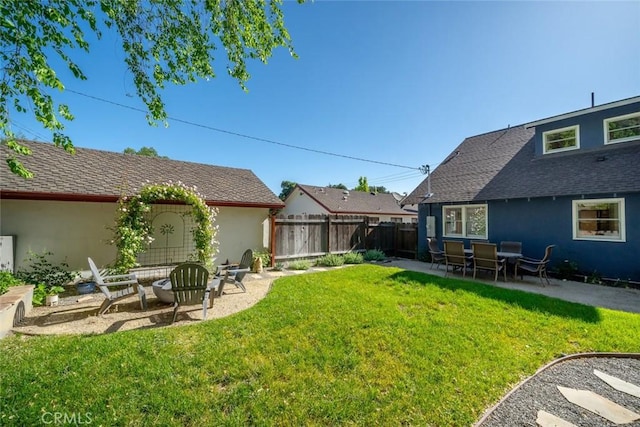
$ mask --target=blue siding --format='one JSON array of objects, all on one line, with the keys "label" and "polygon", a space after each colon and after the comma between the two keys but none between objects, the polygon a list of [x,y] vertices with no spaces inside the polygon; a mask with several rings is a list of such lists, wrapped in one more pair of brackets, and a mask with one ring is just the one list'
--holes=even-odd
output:
[{"label": "blue siding", "polygon": [[[543,156],[542,134],[547,131],[572,126],[579,125],[580,139],[580,150],[597,148],[604,146],[604,120],[606,119],[633,113],[640,111],[640,103],[634,103],[615,108],[603,110],[541,125],[536,126],[535,141],[535,156]],[[546,154],[548,156],[554,154]]]},{"label": "blue siding", "polygon": [[[546,245],[556,244],[550,268],[565,260],[576,262],[581,273],[590,274],[595,270],[603,277],[615,279],[640,281],[640,194],[619,194],[614,197],[625,198],[626,242],[617,242],[573,240],[572,201],[581,197],[568,197],[525,199],[515,199],[488,202],[488,221],[489,241],[497,243],[507,240],[519,241],[523,242],[523,255],[534,258],[542,258]],[[426,217],[430,213],[436,217],[437,238],[442,243],[442,204],[419,205],[419,250],[427,251],[426,232]],[[471,245],[469,239],[463,239],[467,248]],[[612,194],[591,198],[611,198]]]}]

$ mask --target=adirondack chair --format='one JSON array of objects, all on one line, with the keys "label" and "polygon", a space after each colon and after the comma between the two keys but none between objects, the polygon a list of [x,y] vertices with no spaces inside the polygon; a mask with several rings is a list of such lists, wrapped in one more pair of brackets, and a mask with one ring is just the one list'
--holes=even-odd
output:
[{"label": "adirondack chair", "polygon": [[102,275],[92,259],[88,257],[89,266],[97,286],[106,297],[98,311],[99,316],[103,314],[116,302],[133,294],[138,293],[142,310],[146,310],[147,306],[145,290],[139,283],[135,274],[111,275]]},{"label": "adirondack chair", "polygon": [[208,284],[209,273],[207,269],[200,264],[192,263],[184,263],[179,265],[171,271],[170,275],[171,287],[174,294],[174,309],[171,323],[175,322],[177,316],[178,310],[181,305],[189,305],[202,304],[203,312],[203,319],[206,319],[207,313],[207,307],[210,302],[210,290]]},{"label": "adirondack chair", "polygon": [[240,262],[237,266],[233,265],[229,266],[222,265],[218,267],[217,277],[220,279],[220,283],[214,295],[216,297],[223,295],[223,290],[226,283],[232,284],[246,292],[245,286],[242,282],[246,274],[250,271],[253,260],[253,253],[251,249],[247,249],[243,254]]}]

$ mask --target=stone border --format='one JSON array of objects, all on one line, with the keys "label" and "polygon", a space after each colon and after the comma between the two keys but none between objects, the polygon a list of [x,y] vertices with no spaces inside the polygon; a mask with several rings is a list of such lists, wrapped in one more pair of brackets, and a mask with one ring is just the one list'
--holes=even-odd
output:
[{"label": "stone border", "polygon": [[18,286],[10,287],[7,293],[0,295],[0,339],[4,338],[15,325],[23,321],[25,317],[31,310],[33,306],[33,295],[34,285],[22,285]]},{"label": "stone border", "polygon": [[586,358],[629,358],[640,359],[640,353],[611,353],[603,352],[601,353],[580,353],[564,356],[549,363],[540,368],[531,376],[522,381],[518,384],[504,396],[494,405],[487,410],[485,412],[481,418],[472,426],[477,427],[481,427],[486,420],[491,416],[496,409],[521,388],[530,381],[546,370],[560,363],[575,359]]}]

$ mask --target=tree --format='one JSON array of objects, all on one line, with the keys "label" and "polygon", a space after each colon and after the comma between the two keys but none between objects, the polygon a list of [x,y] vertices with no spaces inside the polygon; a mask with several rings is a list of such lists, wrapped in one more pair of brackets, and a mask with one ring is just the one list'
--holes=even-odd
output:
[{"label": "tree", "polygon": [[373,187],[369,187],[370,191],[381,194],[384,193],[389,193],[389,191],[383,186],[371,186]]},{"label": "tree", "polygon": [[354,191],[358,191],[369,192],[369,188],[367,180],[367,178],[363,176],[360,176],[358,180],[358,185],[352,190]]},{"label": "tree", "polygon": [[341,183],[333,185],[331,184],[330,184],[326,187],[331,188],[335,188],[344,190],[348,190],[347,186]]},{"label": "tree", "polygon": [[166,121],[167,116],[160,92],[168,82],[181,85],[215,77],[213,53],[219,48],[226,52],[228,73],[246,90],[245,84],[250,77],[245,60],[258,59],[265,64],[275,48],[283,46],[295,57],[290,37],[285,27],[280,0],[261,1],[253,0],[202,1],[198,0],[155,1],[129,0],[71,0],[19,1],[3,0],[0,4],[0,61],[2,72],[0,83],[0,125],[5,143],[15,153],[5,160],[12,172],[24,177],[33,176],[16,157],[30,154],[30,150],[19,142],[11,130],[9,108],[24,114],[31,108],[34,116],[45,128],[51,131],[54,144],[73,154],[74,149],[71,139],[63,133],[64,125],[60,120],[74,120],[68,105],[55,103],[51,91],[64,91],[64,86],[52,64],[58,61],[68,68],[76,79],[86,80],[85,75],[71,55],[80,51],[90,52],[86,34],[92,33],[100,39],[102,28],[117,32],[121,40],[127,68],[132,74],[137,94],[148,108],[147,119],[150,124]]},{"label": "tree", "polygon": [[136,151],[136,150],[130,147],[125,148],[123,152],[126,154],[133,154],[145,156],[154,157],[169,158],[166,156],[159,156],[155,148],[143,146],[143,147]]},{"label": "tree", "polygon": [[290,181],[286,181],[286,180],[281,182],[281,188],[282,190],[279,196],[280,199],[284,201],[293,190],[297,184],[297,183]]}]

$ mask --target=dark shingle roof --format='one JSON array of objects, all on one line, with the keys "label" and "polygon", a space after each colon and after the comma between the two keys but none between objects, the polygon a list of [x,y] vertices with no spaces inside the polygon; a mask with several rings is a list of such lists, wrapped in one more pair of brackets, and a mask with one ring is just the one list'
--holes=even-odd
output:
[{"label": "dark shingle roof", "polygon": [[398,204],[394,196],[389,193],[382,193],[374,194],[358,191],[348,191],[348,195],[344,193],[345,190],[335,188],[304,185],[297,184],[299,188],[333,214],[356,214],[361,215],[365,214],[374,215],[415,215],[415,213],[402,209]]},{"label": "dark shingle roof", "polygon": [[424,200],[428,185],[426,178],[407,198],[405,203],[416,203],[467,202],[517,198],[600,194],[634,192],[640,191],[640,141],[616,144],[549,155],[535,156],[534,130],[519,126],[468,138],[446,159],[436,169],[431,176],[431,198]]},{"label": "dark shingle roof", "polygon": [[476,200],[479,194],[484,188],[522,148],[534,135],[533,129],[525,129],[522,125],[467,138],[431,173],[431,192],[433,196],[427,200],[423,200],[428,191],[428,184],[426,178],[402,203],[415,204],[424,201],[429,203],[452,202],[466,202]]},{"label": "dark shingle roof", "polygon": [[[124,192],[130,194],[147,183],[180,182],[191,187],[196,186],[198,191],[209,204],[220,205],[273,207],[284,207],[282,201],[250,170],[216,166],[161,158],[119,153],[76,147],[76,155],[71,155],[52,144],[27,141],[22,142],[33,150],[33,155],[19,157],[26,167],[36,175],[33,179],[23,179],[12,174],[6,166],[0,166],[0,180],[3,197],[42,198],[77,200],[116,199]],[[0,148],[3,159],[8,156],[9,150],[4,143]]]},{"label": "dark shingle roof", "polygon": [[582,195],[635,192],[640,191],[640,141],[603,146],[596,149],[575,151],[534,157],[534,140],[525,145],[492,181],[487,184],[477,196],[478,200],[536,197]]}]

